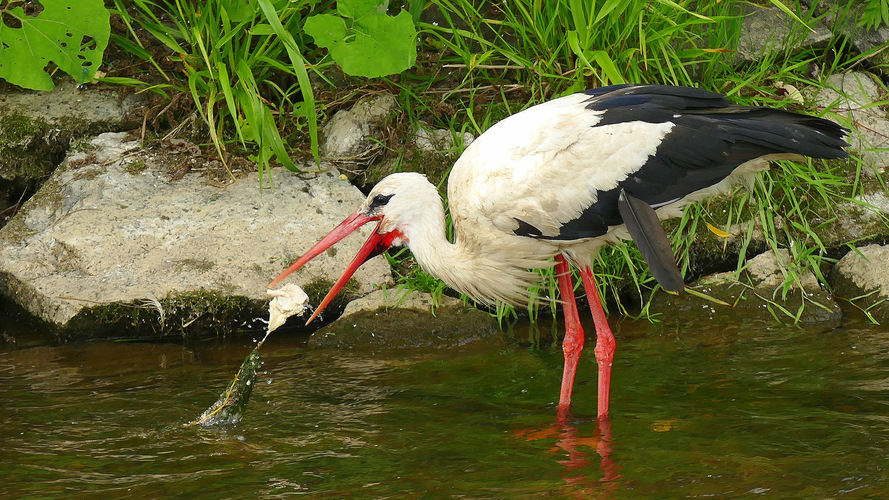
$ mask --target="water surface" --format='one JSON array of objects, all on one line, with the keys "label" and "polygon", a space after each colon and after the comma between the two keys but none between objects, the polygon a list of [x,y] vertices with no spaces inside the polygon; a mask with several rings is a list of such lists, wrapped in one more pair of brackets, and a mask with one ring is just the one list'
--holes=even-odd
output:
[{"label": "water surface", "polygon": [[0,348],[0,443],[0,494],[6,498],[40,498],[61,496],[237,498],[467,496],[471,497],[716,498],[889,498],[889,332],[853,319],[840,329],[819,333],[771,323],[700,320],[686,325],[611,319],[619,344],[614,366],[610,432],[596,421],[596,365],[589,351],[579,365],[572,420],[561,425],[554,420],[562,363],[560,350],[508,338],[505,346],[429,352],[359,352],[305,347],[304,338],[273,334],[260,351],[265,362],[244,419],[233,427],[209,429],[183,426],[214,402],[252,347],[250,339],[189,344],[103,343],[53,345],[8,325],[6,332],[17,340]]}]

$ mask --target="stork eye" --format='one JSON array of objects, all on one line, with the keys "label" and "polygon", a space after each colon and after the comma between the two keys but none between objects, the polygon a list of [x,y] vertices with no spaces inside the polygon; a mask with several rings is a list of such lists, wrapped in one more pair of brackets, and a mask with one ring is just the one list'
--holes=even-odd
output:
[{"label": "stork eye", "polygon": [[390,199],[395,195],[393,194],[385,195],[381,194],[377,194],[379,195],[374,196],[370,204],[370,208],[377,208],[386,205]]}]

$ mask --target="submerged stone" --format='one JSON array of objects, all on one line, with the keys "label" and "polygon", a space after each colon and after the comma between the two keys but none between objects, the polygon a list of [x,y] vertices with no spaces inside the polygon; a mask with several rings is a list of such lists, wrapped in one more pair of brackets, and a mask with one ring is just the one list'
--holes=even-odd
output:
[{"label": "submerged stone", "polygon": [[685,292],[676,295],[664,293],[656,294],[651,303],[650,312],[681,321],[686,315],[689,321],[700,317],[702,309],[710,318],[746,318],[756,320],[766,320],[775,319],[781,322],[800,324],[805,327],[820,330],[828,330],[838,327],[842,320],[842,311],[830,292],[821,287],[812,271],[803,271],[795,278],[788,269],[791,264],[790,254],[785,248],[776,252],[766,252],[750,260],[742,273],[717,273],[700,279],[691,286],[694,290],[717,301],[713,301]]},{"label": "submerged stone", "polygon": [[427,293],[409,292],[406,298],[404,292],[390,290],[374,292],[366,297],[351,302],[338,320],[313,334],[308,346],[371,351],[449,349],[479,345],[505,346],[506,342],[495,318],[485,312],[465,306],[461,301],[448,297],[442,297],[441,303],[433,309],[433,300]]},{"label": "submerged stone", "polygon": [[874,244],[858,248],[850,252],[838,262],[831,272],[830,278],[836,294],[845,298],[880,322],[889,321],[889,245],[878,245]]}]

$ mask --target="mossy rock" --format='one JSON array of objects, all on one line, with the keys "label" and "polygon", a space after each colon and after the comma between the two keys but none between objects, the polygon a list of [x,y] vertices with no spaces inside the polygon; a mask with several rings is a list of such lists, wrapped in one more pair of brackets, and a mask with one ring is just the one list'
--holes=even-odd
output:
[{"label": "mossy rock", "polygon": [[0,116],[0,182],[19,188],[33,187],[40,181],[46,178],[63,159],[67,151],[72,136],[70,130],[62,130],[54,127],[40,118],[32,118],[21,115]]},{"label": "mossy rock", "polygon": [[816,330],[828,330],[839,326],[842,319],[842,311],[830,292],[822,288],[812,272],[804,270],[785,291],[784,283],[785,279],[781,266],[790,266],[792,262],[789,251],[782,249],[776,254],[770,251],[760,254],[749,261],[745,270],[738,275],[732,272],[709,275],[692,284],[692,290],[716,300],[712,301],[687,291],[676,294],[660,293],[655,295],[650,306],[650,312],[675,320],[686,321],[705,313],[711,318],[730,318],[760,321],[777,320],[781,322],[794,323]]},{"label": "mossy rock", "polygon": [[859,247],[855,252],[848,253],[832,270],[830,274],[831,285],[836,295],[845,299],[859,308],[865,311],[875,320],[885,324],[889,319],[889,275],[886,264],[889,259],[889,246],[873,244]]},{"label": "mossy rock", "polygon": [[34,188],[59,165],[72,145],[77,143],[79,138],[97,135],[104,132],[130,130],[140,125],[142,116],[135,111],[146,97],[131,93],[122,95],[120,91],[101,87],[82,89],[72,82],[60,83],[52,92],[43,92],[5,89],[0,98],[0,190],[21,191]]},{"label": "mossy rock", "polygon": [[138,303],[111,303],[85,308],[74,317],[57,333],[62,340],[90,340],[116,338],[143,339],[229,337],[245,331],[253,332],[248,327],[252,319],[267,317],[266,302],[228,294],[224,292],[202,290],[175,294],[160,300],[146,299]]}]

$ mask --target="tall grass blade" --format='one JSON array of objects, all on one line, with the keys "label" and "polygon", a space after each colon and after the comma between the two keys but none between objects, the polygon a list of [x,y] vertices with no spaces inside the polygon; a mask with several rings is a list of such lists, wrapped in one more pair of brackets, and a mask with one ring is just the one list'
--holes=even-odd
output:
[{"label": "tall grass blade", "polygon": [[269,0],[258,0],[259,5],[265,16],[266,20],[276,35],[283,42],[298,80],[300,89],[306,109],[306,117],[310,133],[312,154],[318,166],[320,167],[320,160],[318,148],[318,128],[315,99],[306,69],[306,64],[295,41],[290,33],[285,30],[281,23],[276,11]]}]

